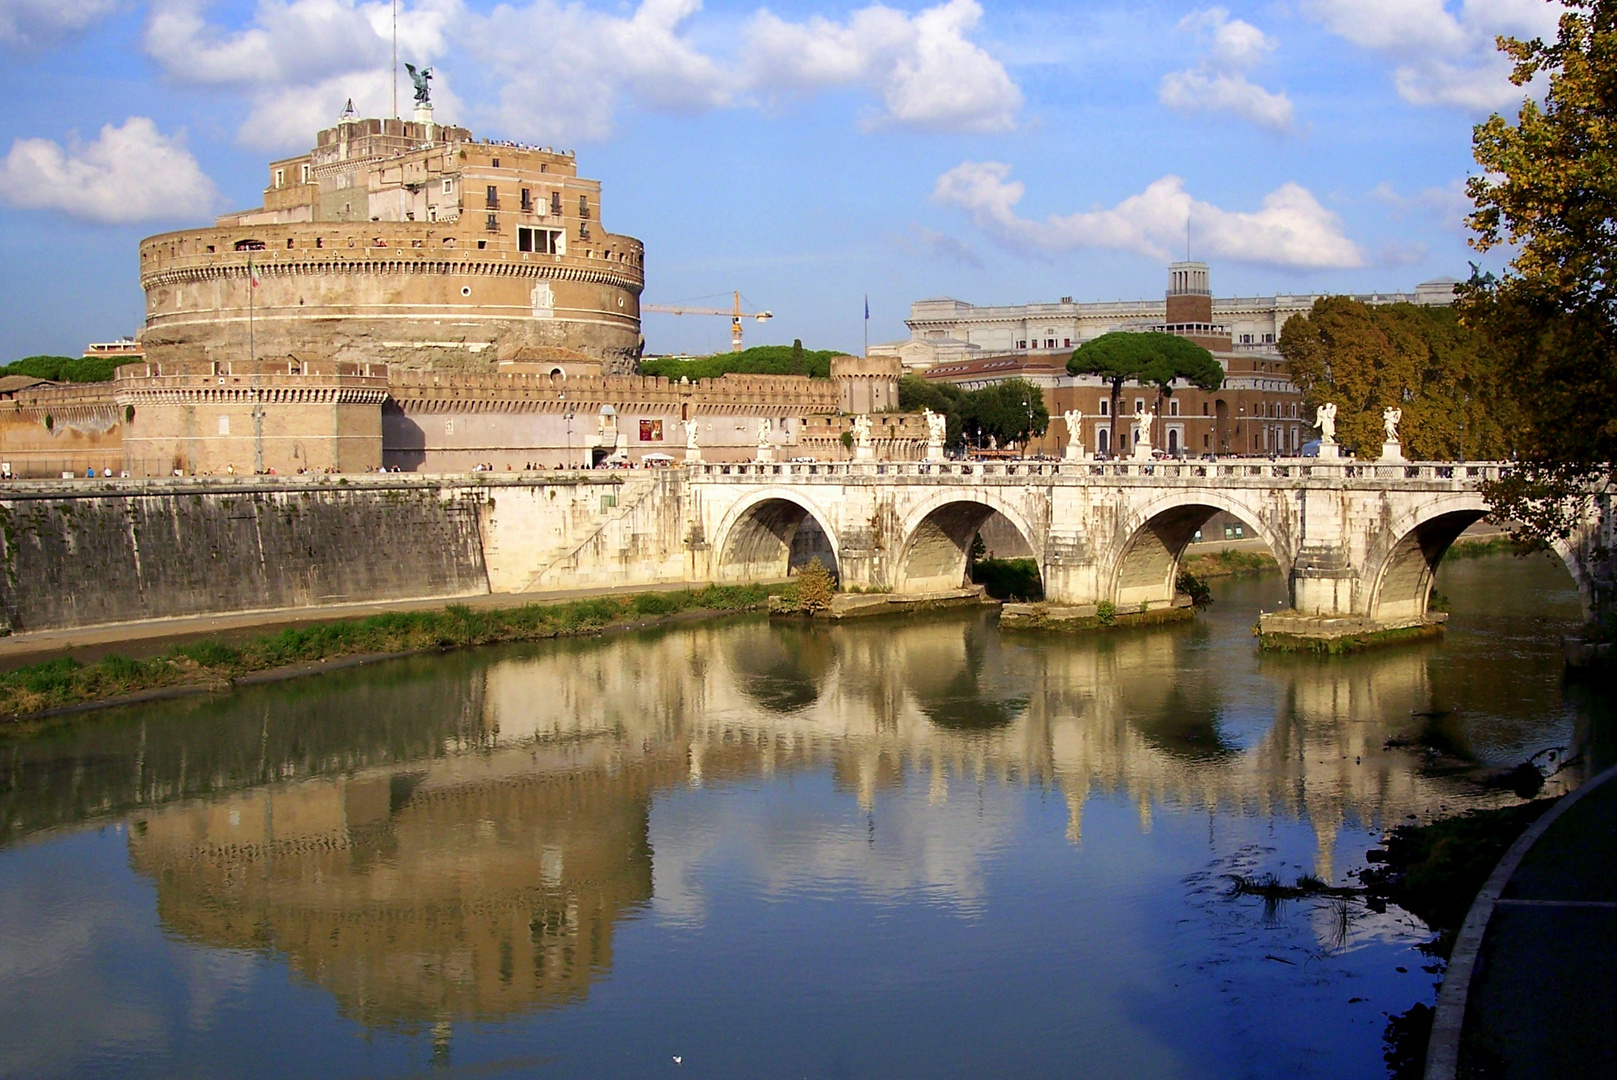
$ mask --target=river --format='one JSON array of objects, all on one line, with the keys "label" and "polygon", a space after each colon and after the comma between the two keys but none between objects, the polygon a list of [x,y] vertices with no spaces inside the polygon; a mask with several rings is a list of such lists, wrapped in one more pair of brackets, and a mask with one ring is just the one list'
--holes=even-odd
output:
[{"label": "river", "polygon": [[811,627],[746,617],[609,636],[409,659],[284,684],[85,717],[35,737],[0,742],[0,1076],[130,1077],[1378,1077],[1387,1015],[1436,997],[1424,928],[1408,914],[1322,898],[1280,904],[1229,896],[1229,873],[1346,881],[1389,826],[1516,800],[1482,778],[1529,758],[1584,756],[1548,781],[1558,791],[1611,757],[1611,696],[1603,687],[1564,683],[1557,637],[1578,622],[1571,582],[1557,563],[1492,556],[1446,563],[1438,580],[1454,614],[1445,640],[1337,659],[1259,654],[1250,627],[1285,591],[1274,574],[1215,582],[1215,603],[1192,624],[1087,637],[1002,634],[984,613]]}]

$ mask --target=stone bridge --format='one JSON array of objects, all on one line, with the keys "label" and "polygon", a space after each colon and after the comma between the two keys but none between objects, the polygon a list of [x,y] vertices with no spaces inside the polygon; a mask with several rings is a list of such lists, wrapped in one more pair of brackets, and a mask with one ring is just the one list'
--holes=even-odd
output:
[{"label": "stone bridge", "polygon": [[[1315,619],[1351,633],[1425,623],[1433,571],[1453,539],[1486,513],[1480,485],[1499,475],[1499,464],[1363,464],[1295,459],[1274,461],[1120,463],[1004,462],[690,464],[668,469],[438,475],[409,474],[23,482],[0,487],[0,628],[16,632],[236,611],[320,607],[357,602],[685,583],[779,581],[814,554],[833,564],[844,586],[916,596],[960,589],[974,537],[1017,532],[1038,564],[1048,604],[1081,617],[1108,603],[1123,614],[1174,606],[1179,558],[1199,527],[1219,510],[1237,517],[1266,542],[1290,582],[1291,618]],[[1570,539],[1556,546],[1588,609],[1610,584],[1611,494],[1602,493]]]},{"label": "stone bridge", "polygon": [[[1293,612],[1390,628],[1415,624],[1425,619],[1434,570],[1452,541],[1487,512],[1480,484],[1499,475],[1500,464],[1364,464],[1297,459],[1274,461],[1118,463],[1068,462],[696,465],[687,467],[689,537],[696,576],[721,582],[776,578],[785,573],[798,532],[806,527],[823,532],[843,585],[915,594],[961,586],[972,540],[992,516],[1000,515],[1020,533],[1039,565],[1048,603],[1082,608],[1110,601],[1118,611],[1144,611],[1173,604],[1180,556],[1199,528],[1218,510],[1235,515],[1265,541],[1289,580]],[[1610,496],[1603,495],[1578,535],[1556,546],[1588,608],[1593,598],[1596,544],[1611,545]]]}]

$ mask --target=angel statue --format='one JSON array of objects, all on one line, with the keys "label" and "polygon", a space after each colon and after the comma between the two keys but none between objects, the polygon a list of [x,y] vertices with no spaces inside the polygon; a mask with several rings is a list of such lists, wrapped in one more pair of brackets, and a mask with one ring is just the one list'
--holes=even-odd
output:
[{"label": "angel statue", "polygon": [[1328,402],[1318,406],[1316,413],[1316,425],[1321,433],[1321,442],[1327,444],[1334,443],[1335,421],[1337,409],[1335,403]]},{"label": "angel statue", "polygon": [[773,423],[771,418],[765,417],[758,420],[757,441],[757,445],[761,448],[767,447],[771,445],[771,434],[773,427]]},{"label": "angel statue", "polygon": [[928,441],[930,445],[942,446],[946,440],[947,426],[947,417],[943,414],[936,413],[928,409],[923,409],[928,431]]},{"label": "angel statue", "polygon": [[1063,412],[1063,418],[1066,424],[1068,432],[1068,446],[1076,447],[1080,444],[1082,432],[1081,426],[1082,414],[1081,410],[1068,410]]},{"label": "angel statue", "polygon": [[869,447],[871,443],[871,437],[872,427],[870,417],[864,413],[854,417],[852,425],[856,443],[859,447]]},{"label": "angel statue", "polygon": [[688,450],[694,450],[698,448],[698,437],[699,423],[695,420],[686,420],[682,422],[685,433],[685,445]]},{"label": "angel statue", "polygon": [[1134,441],[1137,446],[1149,447],[1151,440],[1151,427],[1153,418],[1151,413],[1141,410],[1135,414],[1133,422],[1134,430]]},{"label": "angel statue", "polygon": [[1399,444],[1398,426],[1401,421],[1402,413],[1401,408],[1395,407],[1385,407],[1383,411],[1383,424],[1386,443]]},{"label": "angel statue", "polygon": [[432,68],[426,68],[418,69],[413,65],[406,62],[405,66],[415,90],[414,99],[418,105],[430,104],[430,93],[429,82],[432,78]]}]

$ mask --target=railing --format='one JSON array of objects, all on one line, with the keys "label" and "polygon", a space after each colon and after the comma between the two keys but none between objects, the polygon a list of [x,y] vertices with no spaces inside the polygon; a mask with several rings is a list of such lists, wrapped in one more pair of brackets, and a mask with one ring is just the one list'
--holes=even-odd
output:
[{"label": "railing", "polygon": [[697,477],[776,478],[881,477],[896,480],[929,477],[1022,480],[1040,477],[1096,480],[1129,479],[1261,482],[1274,480],[1442,482],[1476,483],[1498,480],[1510,467],[1498,462],[1456,463],[1445,462],[1363,463],[1302,458],[1255,461],[1155,461],[1151,462],[1043,461],[968,461],[779,463],[773,462],[689,463],[685,466]]}]

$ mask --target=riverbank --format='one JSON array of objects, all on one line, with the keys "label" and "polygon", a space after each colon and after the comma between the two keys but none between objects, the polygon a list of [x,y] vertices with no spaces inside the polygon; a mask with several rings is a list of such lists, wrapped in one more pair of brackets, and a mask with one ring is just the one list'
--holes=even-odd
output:
[{"label": "riverbank", "polygon": [[478,610],[462,604],[297,625],[234,643],[210,637],[173,645],[160,654],[142,660],[114,653],[88,664],[66,656],[0,673],[0,730],[20,730],[29,725],[64,713],[194,693],[222,692],[239,685],[316,673],[371,660],[471,646],[588,635],[616,628],[634,628],[685,617],[743,613],[761,610],[781,586],[709,586],[702,589],[646,592]]},{"label": "riverbank", "polygon": [[1278,561],[1267,551],[1226,548],[1222,550],[1195,555],[1188,555],[1181,560],[1180,569],[1202,580],[1258,573],[1278,569]]}]

